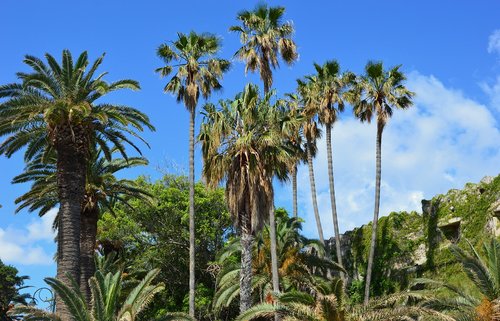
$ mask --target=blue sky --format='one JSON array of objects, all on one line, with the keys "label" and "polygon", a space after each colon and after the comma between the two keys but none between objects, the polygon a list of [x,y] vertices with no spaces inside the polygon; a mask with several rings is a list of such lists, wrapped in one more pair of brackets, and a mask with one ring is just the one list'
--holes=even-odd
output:
[{"label": "blue sky", "polygon": [[[460,188],[468,181],[479,181],[484,175],[498,175],[500,167],[500,25],[498,17],[499,1],[313,1],[269,1],[270,5],[285,5],[287,20],[293,20],[300,59],[294,66],[276,70],[274,84],[279,95],[293,91],[296,79],[312,72],[312,63],[336,58],[343,68],[360,73],[368,60],[382,60],[388,66],[401,64],[408,77],[408,87],[417,93],[415,107],[408,111],[395,113],[384,134],[381,215],[394,210],[420,210],[420,200],[454,188]],[[152,149],[143,148],[152,165],[126,174],[133,177],[143,173],[157,179],[162,171],[187,172],[188,115],[184,107],[162,91],[165,82],[152,72],[162,64],[155,56],[155,49],[163,42],[175,39],[177,32],[211,32],[223,37],[222,57],[230,58],[240,45],[237,35],[228,32],[228,27],[236,23],[235,17],[238,10],[254,8],[256,1],[95,1],[26,1],[4,0],[0,13],[0,29],[2,33],[0,56],[0,84],[16,81],[15,72],[27,70],[21,62],[25,53],[41,57],[46,51],[57,57],[66,48],[76,54],[87,49],[92,60],[107,52],[101,71],[109,71],[108,80],[131,78],[141,82],[141,92],[123,92],[111,95],[108,100],[137,107],[149,115],[158,130],[153,133],[144,134]],[[29,189],[27,185],[11,185],[10,180],[23,169],[22,154],[8,159],[0,158],[0,256],[4,262],[15,265],[22,273],[31,276],[30,285],[43,286],[42,277],[55,274],[53,235],[50,228],[53,215],[40,220],[37,215],[24,212],[14,215],[14,199]],[[375,127],[357,123],[348,110],[334,129],[333,134],[337,197],[341,229],[346,230],[370,221],[373,209]],[[320,155],[315,164],[321,214],[326,236],[332,236],[332,230],[324,142],[320,141]],[[214,95],[213,100],[233,96],[249,81],[261,84],[256,75],[244,75],[243,64],[235,61],[233,67],[223,80],[224,92]],[[299,174],[299,203],[301,216],[306,217],[305,234],[313,238],[316,234],[311,207],[307,172],[302,168]],[[277,184],[276,205],[290,208],[290,186]],[[202,163],[198,152],[196,165],[198,179]]]}]

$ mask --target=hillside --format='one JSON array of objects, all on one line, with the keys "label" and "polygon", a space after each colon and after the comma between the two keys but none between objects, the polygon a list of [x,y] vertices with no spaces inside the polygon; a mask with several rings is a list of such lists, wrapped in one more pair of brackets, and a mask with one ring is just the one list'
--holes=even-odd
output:
[{"label": "hillside", "polygon": [[[466,247],[468,241],[477,247],[490,237],[500,237],[500,174],[496,178],[486,177],[476,184],[467,183],[462,190],[453,189],[444,194],[437,195],[430,200],[422,200],[422,212],[393,212],[379,220],[378,240],[373,275],[373,290],[376,295],[393,292],[407,287],[411,279],[417,277],[431,277],[456,282],[466,279],[447,248],[452,242]],[[345,267],[350,275],[348,288],[354,300],[362,300],[363,278],[365,272],[367,253],[369,249],[371,229],[370,223],[343,234],[341,238],[341,248]],[[330,248],[334,251],[334,238],[329,240]]]}]

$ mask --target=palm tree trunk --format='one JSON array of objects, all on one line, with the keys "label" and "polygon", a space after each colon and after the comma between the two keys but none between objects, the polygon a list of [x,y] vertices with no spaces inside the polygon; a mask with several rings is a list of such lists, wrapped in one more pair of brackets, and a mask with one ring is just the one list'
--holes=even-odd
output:
[{"label": "palm tree trunk", "polygon": [[311,143],[309,140],[307,143],[307,155],[309,174],[310,180],[311,194],[314,212],[318,231],[319,239],[324,246],[325,242],[324,240],[322,226],[317,203],[317,197],[316,192],[314,172],[313,165],[313,160],[311,150]]},{"label": "palm tree trunk", "polygon": [[80,264],[80,291],[84,296],[88,305],[90,305],[91,297],[91,293],[88,281],[95,273],[95,265],[94,258],[97,230],[97,225],[99,214],[98,207],[82,211],[81,216],[80,248],[81,259]]},{"label": "palm tree trunk", "polygon": [[292,183],[293,203],[293,216],[294,218],[298,218],[298,213],[297,194],[297,165],[294,165],[293,169],[292,170]]},{"label": "palm tree trunk", "polygon": [[194,174],[194,138],[195,116],[195,110],[193,107],[190,112],[189,145],[189,245],[189,314],[191,317],[195,317],[195,221],[194,198],[194,185],[195,181]]},{"label": "palm tree trunk", "polygon": [[[57,278],[67,285],[71,287],[73,281],[78,282],[80,278],[80,223],[81,205],[84,199],[85,187],[86,161],[88,143],[84,132],[84,128],[80,126],[75,126],[71,128],[68,126],[60,126],[54,141],[54,145],[57,152],[57,175],[58,193],[60,205],[59,211],[57,267]],[[71,314],[68,309],[59,296],[56,296],[56,306],[57,312],[62,321],[72,320]]]},{"label": "palm tree trunk", "polygon": [[374,257],[376,244],[377,228],[378,218],[379,214],[380,198],[381,167],[381,148],[382,134],[384,126],[382,122],[378,121],[377,124],[376,152],[376,176],[375,197],[375,201],[374,214],[372,226],[371,243],[366,274],[364,305],[368,305],[369,300],[370,296],[370,292],[371,274],[372,274]]},{"label": "palm tree trunk", "polygon": [[[334,184],[333,161],[333,155],[331,137],[331,125],[326,124],[326,139],[327,149],[328,171],[329,179],[330,195],[332,211],[332,216],[334,228],[335,238],[335,242],[337,257],[337,261],[340,266],[343,267],[341,250],[340,243],[340,237],[338,220],[336,207],[335,190]],[[343,272],[341,272],[340,275],[345,285],[345,277]]]},{"label": "palm tree trunk", "polygon": [[251,233],[251,228],[242,226],[241,239],[240,241],[242,250],[241,257],[240,289],[240,314],[244,312],[250,308],[252,304],[252,287],[251,283],[252,281],[252,248],[254,236]]},{"label": "palm tree trunk", "polygon": [[280,292],[279,285],[278,262],[277,253],[277,239],[276,228],[275,209],[273,204],[270,210],[270,238],[271,256],[272,280],[273,288],[273,292],[278,293]]}]

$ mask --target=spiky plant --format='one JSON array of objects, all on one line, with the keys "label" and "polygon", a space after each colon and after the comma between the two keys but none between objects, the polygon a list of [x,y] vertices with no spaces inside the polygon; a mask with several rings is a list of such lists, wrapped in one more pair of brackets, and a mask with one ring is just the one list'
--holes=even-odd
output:
[{"label": "spiky plant", "polygon": [[[45,281],[55,292],[67,306],[72,320],[77,321],[133,321],[137,320],[140,314],[148,305],[156,294],[165,288],[162,284],[152,284],[160,269],[154,269],[148,273],[130,293],[120,302],[123,281],[121,272],[102,274],[99,270],[89,281],[92,297],[91,303],[87,304],[84,296],[79,289],[79,285],[74,281],[70,287],[56,278],[46,278]],[[14,313],[25,315],[24,320],[35,321],[61,320],[59,315],[51,313],[29,306],[19,306],[14,309]]]}]

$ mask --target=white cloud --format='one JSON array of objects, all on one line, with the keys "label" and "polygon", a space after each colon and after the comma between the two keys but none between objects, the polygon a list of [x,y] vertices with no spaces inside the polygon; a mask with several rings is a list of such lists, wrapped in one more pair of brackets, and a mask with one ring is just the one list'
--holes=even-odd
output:
[{"label": "white cloud", "polygon": [[480,85],[484,92],[488,95],[490,99],[490,103],[491,107],[495,109],[499,114],[500,112],[500,76],[496,77],[496,82],[492,85],[490,85],[486,83],[481,83]]},{"label": "white cloud", "polygon": [[40,218],[32,219],[31,222],[22,229],[16,227],[10,226],[4,229],[0,229],[0,259],[6,263],[10,264],[33,265],[48,265],[53,264],[53,260],[52,255],[47,253],[46,246],[53,246],[54,238],[56,234],[52,229],[52,223],[57,213],[56,208],[47,213],[44,217]]},{"label": "white cloud", "polygon": [[[486,175],[498,175],[500,160],[500,132],[494,116],[489,108],[465,96],[461,91],[446,87],[437,78],[413,72],[409,76],[407,87],[416,92],[415,105],[411,109],[404,111],[397,110],[384,131],[382,146],[382,178],[380,215],[387,215],[390,211],[412,210],[421,211],[421,200],[447,191],[452,188],[462,188],[466,182],[476,182]],[[341,232],[366,223],[372,219],[374,202],[375,155],[375,124],[363,124],[347,115],[334,128],[333,133],[336,199],[339,216]],[[319,143],[318,156],[315,161],[315,171],[319,205],[325,237],[333,236],[333,231],[328,182],[325,142],[323,138]],[[304,227],[305,235],[317,237],[317,232],[311,202],[307,169],[304,165],[299,171],[299,200],[300,214],[307,222]]]},{"label": "white cloud", "polygon": [[488,48],[488,53],[496,53],[500,54],[500,28],[499,30],[495,30],[489,37]]}]

